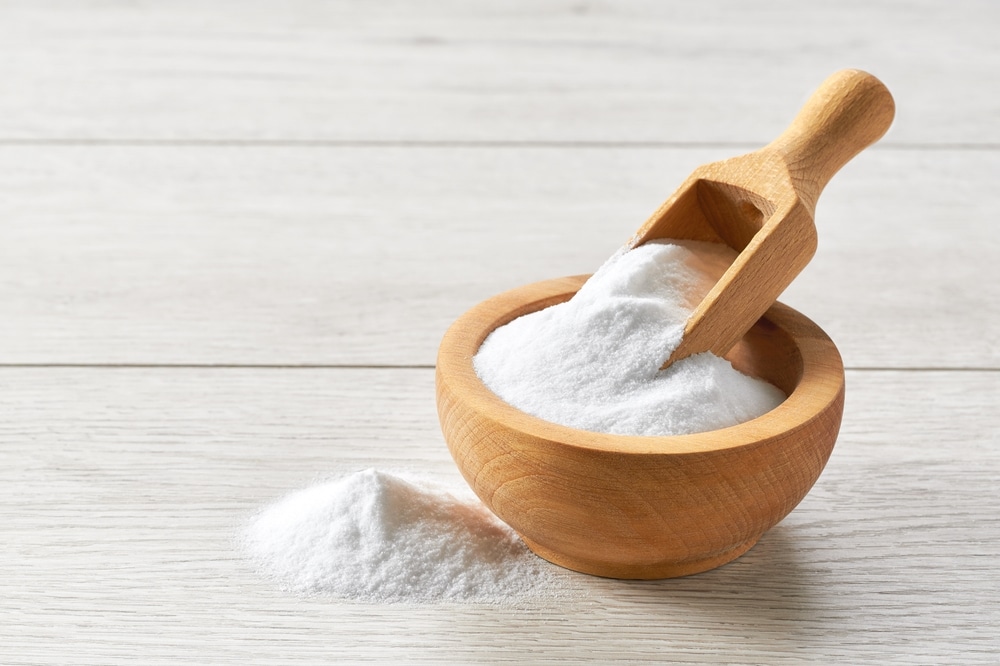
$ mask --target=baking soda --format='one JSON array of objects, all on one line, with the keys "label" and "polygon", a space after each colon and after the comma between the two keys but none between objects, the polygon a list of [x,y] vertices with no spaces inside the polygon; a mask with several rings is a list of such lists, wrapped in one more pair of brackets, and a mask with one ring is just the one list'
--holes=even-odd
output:
[{"label": "baking soda", "polygon": [[659,370],[681,340],[687,319],[735,259],[735,252],[721,244],[686,241],[650,242],[630,250],[623,248],[600,268],[569,301],[520,317],[490,334],[474,357],[474,369],[484,384],[505,401],[527,413],[555,423],[589,431],[627,435],[680,435],[719,429],[751,420],[778,406],[787,396],[773,385],[740,373],[727,361],[708,352],[689,357]]},{"label": "baking soda", "polygon": [[[540,418],[585,430],[633,435],[671,435],[713,430],[747,421],[776,407],[786,396],[772,385],[739,373],[726,361],[706,352],[680,361],[664,371],[658,370],[681,340],[686,319],[732,262],[734,253],[721,245],[689,242],[653,243],[616,254],[567,302],[521,317],[491,333],[474,358],[475,369],[486,385],[507,402]],[[250,521],[243,538],[244,548],[259,569],[289,591],[377,602],[460,601],[504,603],[555,590],[553,567],[531,553],[513,532],[472,495],[460,496],[416,479],[370,469],[293,493],[268,507]]]},{"label": "baking soda", "polygon": [[293,493],[265,509],[251,520],[242,539],[246,552],[264,574],[276,580],[283,589],[303,594],[319,594],[372,602],[449,601],[508,603],[552,588],[552,567],[530,552],[513,532],[472,495],[463,497],[418,479],[370,469]]}]

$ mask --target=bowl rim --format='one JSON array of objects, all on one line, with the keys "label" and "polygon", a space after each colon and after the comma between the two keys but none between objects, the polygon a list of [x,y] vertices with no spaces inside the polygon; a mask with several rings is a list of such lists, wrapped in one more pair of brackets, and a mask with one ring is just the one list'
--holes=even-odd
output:
[{"label": "bowl rim", "polygon": [[791,394],[776,408],[752,420],[726,428],[683,435],[619,435],[582,430],[550,422],[522,411],[506,402],[486,387],[474,371],[473,358],[486,336],[496,328],[520,316],[566,300],[582,286],[589,274],[547,280],[520,286],[486,299],[462,314],[447,330],[439,347],[436,368],[439,401],[442,385],[448,385],[454,398],[501,428],[513,429],[539,440],[570,447],[617,454],[687,455],[738,448],[794,433],[820,417],[842,397],[845,383],[843,361],[833,341],[817,324],[789,306],[777,302],[761,317],[786,332],[801,355],[802,375]]}]

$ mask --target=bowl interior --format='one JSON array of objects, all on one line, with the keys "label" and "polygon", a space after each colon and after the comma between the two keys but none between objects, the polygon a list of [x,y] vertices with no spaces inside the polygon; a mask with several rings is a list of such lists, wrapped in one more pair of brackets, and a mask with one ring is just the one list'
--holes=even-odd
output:
[{"label": "bowl interior", "polygon": [[472,359],[487,336],[495,329],[523,315],[569,300],[589,276],[583,275],[541,282],[511,290],[480,303],[457,320],[445,335],[438,356],[438,381],[452,384],[471,408],[488,416],[499,424],[544,439],[608,451],[635,452],[692,452],[739,446],[781,433],[795,427],[834,401],[843,387],[843,369],[839,354],[829,337],[810,320],[787,306],[776,304],[726,356],[739,371],[769,381],[790,396],[774,410],[745,423],[707,433],[670,436],[630,436],[587,432],[548,422],[524,413],[503,401],[485,386],[475,374]]}]

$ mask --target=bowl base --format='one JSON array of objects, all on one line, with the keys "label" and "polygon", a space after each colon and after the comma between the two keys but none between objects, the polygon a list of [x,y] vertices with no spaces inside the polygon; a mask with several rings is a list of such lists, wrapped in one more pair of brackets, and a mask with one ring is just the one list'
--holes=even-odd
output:
[{"label": "bowl base", "polygon": [[721,553],[704,558],[680,561],[669,561],[634,565],[594,561],[566,556],[551,550],[525,537],[520,535],[525,544],[537,555],[554,564],[574,571],[607,578],[652,580],[679,577],[705,572],[727,563],[741,556],[756,544],[758,536]]}]

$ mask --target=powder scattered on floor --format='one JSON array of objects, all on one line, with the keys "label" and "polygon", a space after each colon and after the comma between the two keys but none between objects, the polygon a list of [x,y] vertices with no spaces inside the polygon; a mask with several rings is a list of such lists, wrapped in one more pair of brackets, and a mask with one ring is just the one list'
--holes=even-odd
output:
[{"label": "powder scattered on floor", "polygon": [[659,370],[681,339],[689,315],[731,264],[736,253],[721,244],[682,241],[651,242],[627,251],[623,249],[606,262],[570,301],[523,316],[494,331],[483,343],[474,359],[475,370],[486,386],[511,405],[540,418],[578,429],[624,435],[676,435],[714,430],[748,421],[773,409],[787,397],[778,388],[735,370],[728,361],[709,353],[695,355]]},{"label": "powder scattered on floor", "polygon": [[253,517],[242,539],[246,552],[259,568],[288,591],[378,602],[445,601],[508,603],[543,592],[553,584],[551,566],[530,552],[512,531],[470,493],[467,499],[422,481],[370,469],[290,494]]}]

